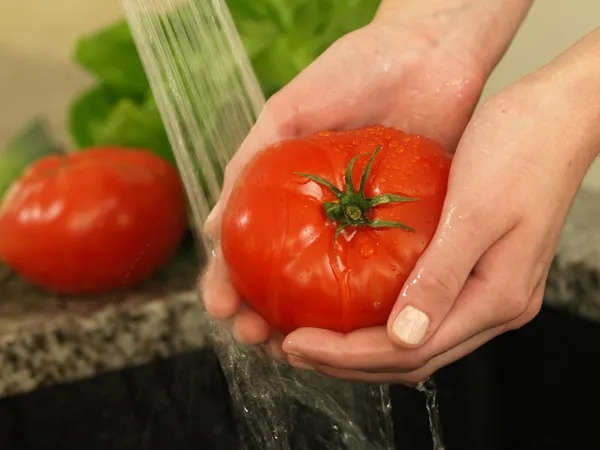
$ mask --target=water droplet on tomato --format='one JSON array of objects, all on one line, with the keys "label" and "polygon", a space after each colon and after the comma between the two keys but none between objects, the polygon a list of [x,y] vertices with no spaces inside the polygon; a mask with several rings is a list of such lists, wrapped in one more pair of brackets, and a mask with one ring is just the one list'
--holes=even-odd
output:
[{"label": "water droplet on tomato", "polygon": [[322,136],[326,137],[331,135],[331,132],[327,131],[322,131],[318,134],[321,136]]},{"label": "water droplet on tomato", "polygon": [[407,136],[403,138],[403,142],[406,142],[407,143],[411,141],[413,139],[409,136]]},{"label": "water droplet on tomato", "polygon": [[381,305],[381,302],[374,302],[373,305],[374,309],[376,310],[380,309]]},{"label": "water droplet on tomato", "polygon": [[399,240],[398,239],[394,239],[393,242],[394,245],[398,245],[399,244]]},{"label": "water droplet on tomato", "polygon": [[372,257],[373,256],[375,252],[375,248],[373,245],[369,244],[365,244],[361,245],[359,250],[360,254],[364,259],[368,259]]},{"label": "water droplet on tomato", "polygon": [[392,148],[397,148],[399,146],[399,142],[396,140],[392,140],[391,142],[390,140],[389,147]]},{"label": "water droplet on tomato", "polygon": [[396,272],[397,268],[394,264],[393,266],[392,264],[391,269],[393,272]]}]

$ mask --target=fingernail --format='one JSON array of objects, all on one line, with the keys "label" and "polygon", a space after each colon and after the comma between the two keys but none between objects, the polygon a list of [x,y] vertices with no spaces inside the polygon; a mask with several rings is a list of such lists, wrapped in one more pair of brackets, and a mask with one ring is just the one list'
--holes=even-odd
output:
[{"label": "fingernail", "polygon": [[430,322],[428,316],[423,312],[418,309],[408,305],[397,316],[393,323],[392,330],[395,336],[400,340],[410,345],[416,345],[421,342],[425,335]]}]

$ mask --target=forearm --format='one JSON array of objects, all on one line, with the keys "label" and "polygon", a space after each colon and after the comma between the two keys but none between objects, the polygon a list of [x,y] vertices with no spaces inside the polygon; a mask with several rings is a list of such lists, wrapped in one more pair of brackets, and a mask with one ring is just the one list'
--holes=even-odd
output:
[{"label": "forearm", "polygon": [[551,62],[525,79],[524,83],[532,85],[538,92],[538,98],[544,98],[554,113],[557,126],[564,126],[564,139],[570,142],[572,148],[583,156],[594,158],[600,153],[600,78],[597,71],[600,66],[600,27],[586,36]]},{"label": "forearm", "polygon": [[479,65],[486,75],[490,73],[504,54],[531,6],[534,0],[382,0],[376,19],[387,23],[415,28],[435,44],[447,46],[451,51],[465,52]]}]

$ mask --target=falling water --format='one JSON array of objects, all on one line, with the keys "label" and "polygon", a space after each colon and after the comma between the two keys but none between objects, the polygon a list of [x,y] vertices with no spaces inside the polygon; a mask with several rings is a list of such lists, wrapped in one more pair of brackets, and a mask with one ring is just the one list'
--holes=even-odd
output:
[{"label": "falling water", "polygon": [[[189,200],[194,223],[202,225],[219,195],[225,166],[250,130],[266,102],[225,3],[221,0],[123,0],[126,15],[172,146]],[[342,381],[291,368],[284,362],[270,358],[264,348],[239,344],[232,336],[227,323],[211,322],[212,341],[230,388],[233,405],[241,426],[242,441],[264,450],[293,450],[312,450],[318,447],[334,450],[394,450],[389,387]],[[419,386],[426,396],[436,450],[443,449],[434,386],[431,380]],[[198,229],[199,251],[206,255],[210,255],[210,244]]]},{"label": "falling water", "polygon": [[436,386],[433,378],[428,378],[417,385],[416,389],[425,394],[426,405],[429,421],[429,425],[433,443],[433,450],[445,450],[446,448],[443,442],[442,429],[440,417]]}]

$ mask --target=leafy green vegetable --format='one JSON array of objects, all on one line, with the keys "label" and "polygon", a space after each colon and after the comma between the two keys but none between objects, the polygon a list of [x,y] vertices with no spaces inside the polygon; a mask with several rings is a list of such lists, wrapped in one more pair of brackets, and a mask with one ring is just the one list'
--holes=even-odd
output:
[{"label": "leafy green vegetable", "polygon": [[[70,131],[74,141],[80,147],[105,144],[150,148],[170,162],[174,160],[167,137],[127,23],[122,21],[83,38],[78,42],[75,54],[76,61],[99,79],[99,85],[86,92],[75,100],[70,111]],[[266,97],[278,91],[341,36],[368,23],[373,17],[380,0],[228,0],[227,4]],[[186,62],[192,72],[195,67],[205,71],[205,64],[211,64],[200,55]],[[187,17],[184,10],[179,10],[181,18]]]},{"label": "leafy green vegetable", "polygon": [[123,98],[116,103],[103,122],[93,128],[93,140],[95,145],[108,145],[143,148],[149,149],[173,164],[176,163],[169,143],[167,134],[162,122],[158,109],[153,97],[149,96],[144,102],[138,103],[129,98]]},{"label": "leafy green vegetable", "polygon": [[119,102],[120,96],[104,85],[98,85],[84,92],[78,97],[74,101],[69,112],[69,130],[76,145],[80,147],[86,147],[94,145],[98,143],[96,139],[97,131],[107,119],[113,109]]},{"label": "leafy green vegetable", "polygon": [[144,95],[150,88],[140,59],[128,26],[125,21],[120,21],[94,34],[81,38],[77,43],[75,51],[75,60],[84,68],[94,75],[106,86],[124,95],[139,94]]},{"label": "leafy green vegetable", "polygon": [[269,96],[289,82],[333,43],[345,34],[366,25],[373,17],[380,1],[374,0],[267,0],[259,1],[231,0],[228,4],[232,16],[265,94]]},{"label": "leafy green vegetable", "polygon": [[52,141],[47,133],[43,124],[40,120],[36,119],[27,124],[13,139],[7,146],[0,150],[0,200],[8,189],[23,173],[26,168],[35,161],[48,155],[61,153],[61,151]]}]

